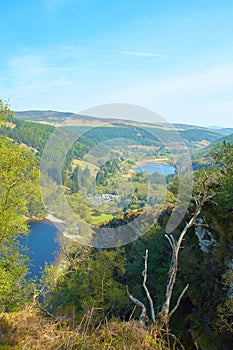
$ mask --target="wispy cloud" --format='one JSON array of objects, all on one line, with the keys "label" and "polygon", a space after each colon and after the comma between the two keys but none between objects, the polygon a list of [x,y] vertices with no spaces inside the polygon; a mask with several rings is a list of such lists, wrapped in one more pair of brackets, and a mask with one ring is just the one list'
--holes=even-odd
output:
[{"label": "wispy cloud", "polygon": [[6,99],[10,98],[12,105],[15,110],[32,109],[60,109],[60,110],[72,108],[78,112],[80,100],[83,101],[88,94],[93,95],[90,91],[93,84],[92,79],[95,73],[91,64],[86,61],[87,51],[78,47],[66,45],[59,45],[48,49],[44,48],[39,51],[25,48],[8,58],[4,67],[0,67],[0,89],[2,92],[2,98]]},{"label": "wispy cloud", "polygon": [[[168,57],[159,53],[130,51],[117,51],[123,55],[133,55],[146,58],[155,57],[155,63],[152,58],[150,64],[143,65],[136,70],[129,64],[117,65],[119,60],[115,50],[110,66],[107,59],[97,61],[97,55],[86,49],[67,45],[60,46],[42,50],[40,52],[33,50],[26,50],[10,57],[6,65],[0,68],[0,88],[3,92],[2,97],[6,99],[10,98],[14,109],[50,109],[79,111],[94,105],[116,102],[141,104],[157,111],[172,121],[176,120],[181,122],[211,125],[232,125],[231,121],[233,106],[232,96],[233,86],[233,63],[224,64],[197,69],[183,71],[183,63],[174,70],[167,71],[163,70],[161,74],[157,74],[156,65],[156,57]],[[151,67],[155,66],[156,75]]]},{"label": "wispy cloud", "polygon": [[60,66],[56,64],[52,65],[43,54],[29,53],[24,53],[26,54],[16,55],[9,59],[6,69],[5,75],[3,76],[5,88],[5,94],[10,97],[13,101],[26,101],[26,103],[34,102],[36,104],[37,100],[45,101],[48,96],[52,96],[62,89],[70,88],[73,82],[70,78],[71,74],[68,67]]},{"label": "wispy cloud", "polygon": [[116,52],[123,55],[135,56],[146,57],[156,57],[167,58],[171,58],[184,59],[184,57],[179,56],[167,55],[156,53],[149,52],[133,51],[117,50]]},{"label": "wispy cloud", "polygon": [[220,125],[232,127],[232,118],[233,102],[232,98],[233,84],[233,63],[229,63],[189,72],[176,74],[172,76],[161,77],[160,79],[151,79],[138,84],[131,84],[121,88],[114,91],[109,91],[109,96],[106,96],[106,103],[114,99],[119,102],[126,103],[134,103],[149,107],[160,113],[172,121],[202,125]]}]

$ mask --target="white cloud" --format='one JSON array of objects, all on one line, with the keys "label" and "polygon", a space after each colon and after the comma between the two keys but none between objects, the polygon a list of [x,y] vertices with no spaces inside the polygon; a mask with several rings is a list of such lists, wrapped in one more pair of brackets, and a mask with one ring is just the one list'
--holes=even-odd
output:
[{"label": "white cloud", "polygon": [[[3,82],[5,89],[4,93],[11,100],[13,105],[15,104],[21,106],[23,105],[32,107],[33,102],[38,107],[38,100],[42,103],[49,102],[52,95],[58,93],[60,89],[66,88],[71,86],[73,81],[69,78],[70,72],[68,67],[50,64],[45,56],[41,54],[31,53],[24,53],[26,54],[19,55],[9,59]],[[41,108],[43,108],[42,104]]]},{"label": "white cloud", "polygon": [[215,93],[219,93],[226,92],[225,89],[233,89],[233,63],[223,65],[201,70],[188,74],[176,76],[173,76],[155,81],[148,82],[144,84],[140,84],[139,86],[131,86],[123,90],[123,94],[127,96],[138,96],[140,95],[146,97],[151,98],[155,97],[156,93],[161,96],[165,96],[171,94],[175,95],[183,93],[188,94],[186,93],[192,94],[195,92],[194,96],[209,96]]},{"label": "white cloud", "polygon": [[177,69],[175,74],[168,76],[168,72],[164,71],[164,76],[156,79],[154,74],[149,75],[142,71],[127,70],[127,66],[122,66],[119,75],[114,66],[107,66],[105,61],[96,63],[96,55],[83,49],[63,45],[46,51],[36,52],[28,51],[9,59],[7,67],[2,67],[0,87],[3,92],[1,97],[6,99],[10,98],[13,108],[17,110],[22,109],[53,109],[77,112],[92,106],[106,103],[119,102],[139,104],[154,110],[172,122],[182,122],[207,125],[225,125],[232,126],[231,118],[233,113],[233,63],[224,64],[181,74]]},{"label": "white cloud", "polygon": [[103,103],[116,102],[133,103],[142,105],[152,109],[166,118],[171,122],[180,122],[197,124],[202,125],[221,125],[232,126],[233,106],[233,101],[232,97],[233,89],[233,64],[232,63],[201,70],[192,73],[163,78],[139,84],[129,85],[113,91],[107,95]]},{"label": "white cloud", "polygon": [[156,53],[147,52],[133,51],[123,51],[119,50],[115,52],[124,55],[134,56],[145,57],[156,57],[167,58],[171,58],[184,59],[184,57],[178,56],[167,55]]}]

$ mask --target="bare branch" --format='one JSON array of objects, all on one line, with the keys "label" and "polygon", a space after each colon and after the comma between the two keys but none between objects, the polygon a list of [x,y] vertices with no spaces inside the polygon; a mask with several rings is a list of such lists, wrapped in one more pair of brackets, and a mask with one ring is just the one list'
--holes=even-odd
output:
[{"label": "bare branch", "polygon": [[[202,198],[193,198],[196,204],[196,208],[194,213],[191,218],[186,224],[179,237],[177,241],[172,234],[169,235],[165,234],[165,236],[169,242],[172,249],[172,256],[170,266],[168,273],[168,277],[167,281],[166,292],[161,312],[159,312],[157,316],[158,320],[158,324],[162,327],[164,324],[168,327],[170,319],[179,306],[184,295],[189,287],[189,284],[186,286],[180,295],[172,311],[170,311],[170,307],[173,290],[176,280],[177,273],[178,269],[178,262],[179,252],[181,248],[182,243],[186,234],[191,227],[195,225],[204,226],[208,227],[208,225],[199,223],[196,222],[197,218],[201,212],[202,208],[207,201],[212,201],[214,194],[207,196],[205,189],[207,178],[203,183],[204,193]],[[153,302],[147,287],[146,284],[147,280],[148,266],[148,250],[146,250],[145,261],[145,268],[142,273],[143,277],[143,287],[145,291],[150,305],[152,320],[155,324],[155,315]],[[128,286],[126,286],[127,292],[130,298],[134,303],[135,305],[141,308],[140,322],[145,327],[148,321],[147,312],[145,305],[140,301],[134,297],[129,293]]]},{"label": "bare branch", "polygon": [[196,223],[193,225],[198,226],[205,227],[209,227],[209,225],[208,224]]},{"label": "bare branch", "polygon": [[[165,323],[169,323],[170,316],[175,312],[179,305],[182,298],[188,287],[188,285],[181,294],[178,300],[176,305],[170,313],[170,305],[174,286],[176,281],[176,277],[178,269],[178,259],[179,253],[183,239],[186,234],[190,228],[196,224],[196,220],[200,213],[202,208],[206,202],[211,200],[214,196],[214,194],[207,196],[205,191],[203,196],[204,197],[200,199],[194,198],[196,204],[196,208],[194,213],[191,219],[187,222],[178,239],[177,242],[172,235],[165,235],[169,242],[172,248],[172,258],[168,275],[167,285],[165,299],[162,308],[163,319]],[[203,183],[204,189],[205,190],[205,183]]]},{"label": "bare branch", "polygon": [[147,278],[148,262],[148,249],[146,250],[145,263],[145,269],[142,274],[144,278],[143,281],[143,286],[147,296],[150,306],[151,311],[151,315],[153,323],[155,323],[155,314],[153,302],[148,289],[146,285]]},{"label": "bare branch", "polygon": [[171,234],[170,233],[170,238],[172,241],[174,247],[175,247],[177,243],[173,235]]},{"label": "bare branch", "polygon": [[54,318],[54,315],[53,315],[45,308],[38,304],[37,304],[33,307],[35,307],[46,313],[49,317]]},{"label": "bare branch", "polygon": [[173,250],[173,243],[170,237],[169,237],[166,233],[165,236],[168,240]]},{"label": "bare branch", "polygon": [[141,314],[139,318],[141,324],[145,327],[147,324],[148,320],[147,311],[145,305],[140,301],[134,297],[129,293],[128,286],[126,285],[127,294],[128,294],[130,298],[134,303],[136,305],[140,307],[142,311],[141,310]]},{"label": "bare branch", "polygon": [[172,310],[169,315],[170,318],[175,311],[176,311],[179,306],[180,303],[183,296],[186,292],[189,287],[189,284],[187,285],[186,286],[180,295],[175,306]]},{"label": "bare branch", "polygon": [[213,205],[219,206],[219,204],[213,200],[211,199],[210,198],[209,202],[215,204]]},{"label": "bare branch", "polygon": [[195,197],[191,198],[195,201],[196,207],[199,205],[199,202],[197,198]]}]

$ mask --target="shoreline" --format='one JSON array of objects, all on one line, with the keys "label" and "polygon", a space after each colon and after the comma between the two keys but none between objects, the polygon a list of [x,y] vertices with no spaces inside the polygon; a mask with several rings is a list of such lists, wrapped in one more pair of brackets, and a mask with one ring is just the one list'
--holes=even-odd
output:
[{"label": "shoreline", "polygon": [[27,223],[40,222],[44,220],[46,219],[44,217],[40,218],[36,217],[27,217],[25,220]]},{"label": "shoreline", "polygon": [[145,165],[149,163],[162,163],[170,165],[173,165],[169,163],[169,158],[148,158],[143,160],[137,161],[135,162],[137,167],[138,165],[139,167]]},{"label": "shoreline", "polygon": [[39,222],[46,221],[51,224],[56,226],[56,222],[58,224],[65,224],[65,221],[62,220],[55,217],[51,214],[47,214],[46,216],[40,218],[36,217],[26,218],[26,222],[29,223],[35,223]]}]

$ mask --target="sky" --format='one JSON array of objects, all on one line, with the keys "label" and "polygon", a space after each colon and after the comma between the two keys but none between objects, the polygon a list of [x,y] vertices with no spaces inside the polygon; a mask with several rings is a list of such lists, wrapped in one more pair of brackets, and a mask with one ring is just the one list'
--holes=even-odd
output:
[{"label": "sky", "polygon": [[77,112],[99,105],[110,103],[124,103],[135,104],[151,109],[171,123],[182,123],[206,126],[233,127],[233,1],[197,0],[193,1],[167,0],[43,0],[10,0],[1,2],[1,11],[0,32],[1,36],[0,75],[0,98],[10,101],[11,107],[15,110],[28,110],[33,109]]}]

